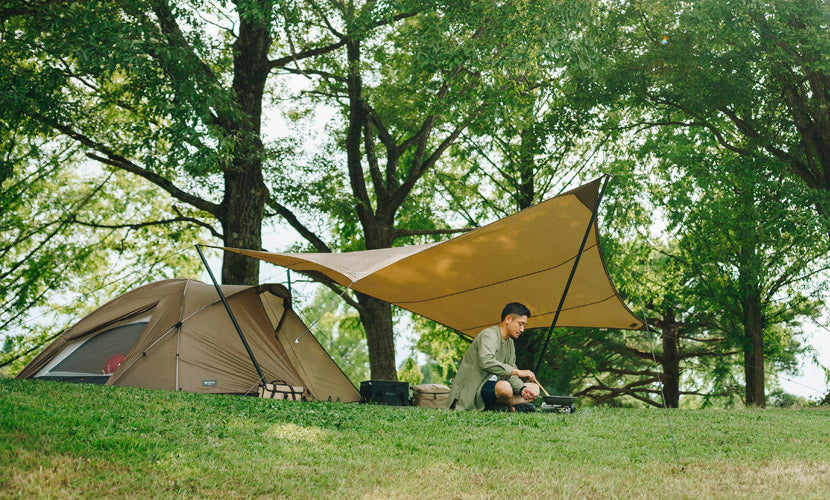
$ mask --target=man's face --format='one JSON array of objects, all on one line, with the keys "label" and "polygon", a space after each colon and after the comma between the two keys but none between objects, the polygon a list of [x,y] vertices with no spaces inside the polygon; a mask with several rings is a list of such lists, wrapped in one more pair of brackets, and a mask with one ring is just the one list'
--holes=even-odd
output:
[{"label": "man's face", "polygon": [[509,337],[514,339],[518,339],[521,334],[524,330],[528,320],[528,317],[525,315],[519,316],[515,316],[511,314],[508,314],[505,319],[506,328]]}]

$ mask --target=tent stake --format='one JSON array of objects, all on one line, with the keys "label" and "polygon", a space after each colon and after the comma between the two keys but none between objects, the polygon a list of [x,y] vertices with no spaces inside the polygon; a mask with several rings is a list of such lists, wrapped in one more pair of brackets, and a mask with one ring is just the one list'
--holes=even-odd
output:
[{"label": "tent stake", "polygon": [[248,343],[239,326],[237,321],[230,308],[225,297],[212,272],[201,249],[201,245],[196,244],[196,248],[203,263],[209,274],[209,275],[234,326],[263,384],[267,384],[266,379],[250,348]]},{"label": "tent stake", "polygon": [[545,355],[553,329],[555,328],[559,316],[574,276],[592,227],[596,219],[600,203],[607,185],[610,179],[610,174],[606,174],[596,202],[596,205],[593,211],[571,270],[552,322],[547,332],[547,336],[540,354],[539,359],[534,369],[534,373],[538,373],[540,367]]}]

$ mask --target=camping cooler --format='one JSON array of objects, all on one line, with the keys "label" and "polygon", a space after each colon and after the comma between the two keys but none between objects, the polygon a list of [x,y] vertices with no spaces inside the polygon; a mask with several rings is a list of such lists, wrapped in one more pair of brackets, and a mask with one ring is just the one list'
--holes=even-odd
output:
[{"label": "camping cooler", "polygon": [[445,385],[439,384],[420,384],[412,387],[413,396],[412,405],[414,406],[430,408],[443,408],[447,407],[448,397],[449,399],[450,388]]}]

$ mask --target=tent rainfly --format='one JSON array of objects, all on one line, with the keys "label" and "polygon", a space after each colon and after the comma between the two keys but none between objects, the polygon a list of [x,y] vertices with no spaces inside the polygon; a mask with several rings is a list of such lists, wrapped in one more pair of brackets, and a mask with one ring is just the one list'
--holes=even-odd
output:
[{"label": "tent rainfly", "polygon": [[[16,378],[47,379],[206,393],[255,394],[261,379],[242,343],[214,286],[188,279],[169,279],[142,286],[120,296],[92,312],[59,336],[20,372]],[[303,386],[308,399],[353,402],[360,401],[360,394],[292,309],[288,290],[277,283],[255,286],[223,285],[222,290],[267,381],[282,380],[291,385]]]},{"label": "tent rainfly", "polygon": [[[510,216],[446,241],[427,244],[343,253],[276,253],[221,247],[225,250],[246,255],[310,275],[321,274],[341,285],[396,305],[447,326],[470,337],[499,321],[498,315],[507,302],[517,301],[527,305],[532,313],[527,327],[546,327],[552,323],[563,295],[565,299],[556,325],[566,327],[591,327],[638,330],[643,328],[643,322],[631,312],[622,300],[609,277],[599,243],[597,224],[593,216],[599,197],[600,178]],[[574,276],[566,295],[566,285],[590,223],[590,230]]]}]

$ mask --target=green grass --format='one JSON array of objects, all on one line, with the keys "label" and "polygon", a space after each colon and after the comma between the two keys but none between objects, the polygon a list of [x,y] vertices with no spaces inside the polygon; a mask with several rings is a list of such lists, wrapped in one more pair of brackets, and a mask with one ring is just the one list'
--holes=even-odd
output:
[{"label": "green grass", "polygon": [[285,402],[233,396],[216,396],[135,389],[0,379],[0,498],[565,498],[826,498],[830,489],[830,409],[676,410],[670,412],[682,468],[677,467],[663,410],[581,409],[572,415],[482,413],[360,405]]}]

